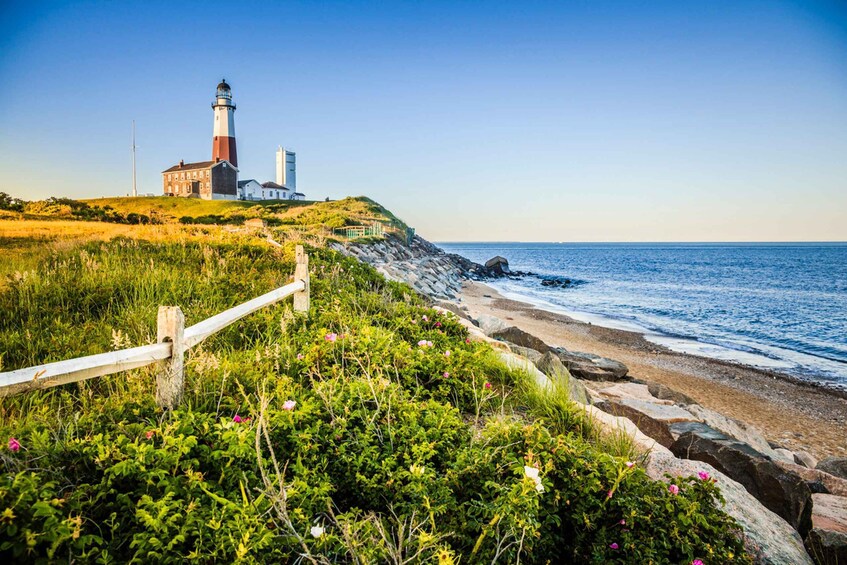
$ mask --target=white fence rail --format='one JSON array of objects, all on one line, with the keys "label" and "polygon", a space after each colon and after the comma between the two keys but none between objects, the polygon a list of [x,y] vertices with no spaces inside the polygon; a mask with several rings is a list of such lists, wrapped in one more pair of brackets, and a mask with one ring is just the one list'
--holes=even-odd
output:
[{"label": "white fence rail", "polygon": [[182,399],[184,374],[183,365],[185,351],[199,344],[210,336],[253,312],[293,295],[295,311],[308,312],[310,300],[310,288],[308,258],[301,245],[296,248],[296,258],[295,281],[216,315],[187,328],[184,327],[184,317],[179,307],[159,306],[157,326],[158,343],[62,361],[0,373],[0,396],[9,396],[28,391],[70,383],[121,372],[157,363],[161,365],[157,378],[157,401],[162,407],[172,408],[178,405]]}]

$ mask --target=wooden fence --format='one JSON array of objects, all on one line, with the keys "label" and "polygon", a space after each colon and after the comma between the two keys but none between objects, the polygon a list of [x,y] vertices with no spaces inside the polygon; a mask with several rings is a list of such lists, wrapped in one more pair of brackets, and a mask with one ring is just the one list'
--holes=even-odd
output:
[{"label": "wooden fence", "polygon": [[116,373],[154,364],[161,364],[157,376],[157,401],[160,406],[173,409],[180,403],[183,392],[184,370],[184,355],[187,350],[199,344],[210,336],[249,314],[292,295],[294,310],[300,312],[308,312],[310,305],[310,286],[308,256],[301,245],[296,247],[295,281],[209,318],[185,329],[183,313],[178,306],[159,306],[157,325],[157,343],[0,373],[0,396],[8,396],[32,390],[61,385]]}]

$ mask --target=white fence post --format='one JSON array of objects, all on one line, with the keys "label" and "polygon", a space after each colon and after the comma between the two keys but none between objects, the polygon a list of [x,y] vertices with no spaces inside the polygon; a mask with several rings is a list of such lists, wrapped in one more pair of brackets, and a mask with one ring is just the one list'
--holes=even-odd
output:
[{"label": "white fence post", "polygon": [[160,306],[158,311],[157,330],[159,343],[168,342],[172,344],[171,358],[163,362],[157,375],[157,403],[164,408],[173,409],[180,403],[183,393],[184,371],[184,354],[185,350],[184,337],[184,315],[179,307]]},{"label": "white fence post", "polygon": [[304,284],[304,289],[294,294],[293,299],[293,307],[295,312],[308,312],[310,307],[310,280],[308,255],[306,254],[302,245],[296,245],[296,266],[294,276],[295,281],[301,280]]}]

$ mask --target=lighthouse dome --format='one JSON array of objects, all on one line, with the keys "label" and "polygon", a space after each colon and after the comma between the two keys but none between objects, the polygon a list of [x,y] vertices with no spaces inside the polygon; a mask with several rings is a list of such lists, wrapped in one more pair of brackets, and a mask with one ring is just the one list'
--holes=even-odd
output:
[{"label": "lighthouse dome", "polygon": [[224,78],[217,86],[217,90],[223,90],[227,91],[231,90],[230,87]]}]

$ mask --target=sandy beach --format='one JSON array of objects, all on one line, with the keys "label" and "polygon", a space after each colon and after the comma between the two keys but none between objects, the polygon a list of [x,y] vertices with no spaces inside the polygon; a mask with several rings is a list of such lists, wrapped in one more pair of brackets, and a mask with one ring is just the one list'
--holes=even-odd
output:
[{"label": "sandy beach", "polygon": [[570,350],[592,353],[620,361],[628,365],[630,377],[663,384],[691,397],[703,406],[752,425],[759,429],[769,441],[794,451],[805,450],[818,458],[847,455],[847,399],[841,394],[798,381],[786,375],[729,362],[676,352],[648,341],[639,333],[607,328],[575,320],[565,315],[541,310],[530,304],[505,298],[494,289],[481,283],[469,282],[464,285],[459,304],[466,307],[472,316],[485,315],[495,316],[542,339],[550,345],[564,347]]}]

